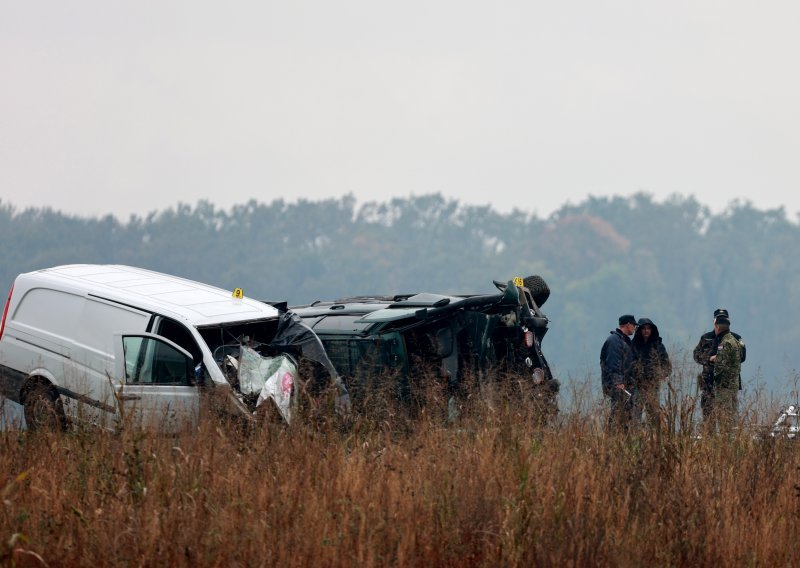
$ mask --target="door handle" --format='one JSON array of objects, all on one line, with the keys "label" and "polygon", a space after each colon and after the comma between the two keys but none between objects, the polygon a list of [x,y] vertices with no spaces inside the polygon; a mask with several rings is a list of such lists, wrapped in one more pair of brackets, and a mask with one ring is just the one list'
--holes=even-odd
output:
[{"label": "door handle", "polygon": [[131,400],[140,400],[142,396],[134,394],[130,394],[126,395],[124,394],[119,396],[119,399],[124,401]]}]

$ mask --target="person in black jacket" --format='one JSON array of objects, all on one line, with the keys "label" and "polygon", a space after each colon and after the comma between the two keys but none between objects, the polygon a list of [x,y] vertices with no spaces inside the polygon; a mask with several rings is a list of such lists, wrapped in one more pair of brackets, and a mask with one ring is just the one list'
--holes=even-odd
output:
[{"label": "person in black jacket", "polygon": [[[702,335],[693,351],[693,357],[696,363],[702,366],[701,372],[698,376],[698,386],[700,390],[701,400],[700,400],[704,421],[708,419],[712,410],[714,393],[713,385],[714,369],[713,362],[709,360],[718,348],[715,343],[716,335],[714,329]],[[737,340],[740,350],[740,363],[744,363],[746,356],[746,347],[743,338],[737,333],[730,331],[731,335]],[[714,322],[719,316],[731,320],[727,309],[719,308],[714,311]],[[739,377],[737,389],[741,390],[741,377]]]},{"label": "person in black jacket", "polygon": [[672,370],[672,365],[656,324],[648,318],[640,318],[632,341],[633,359],[633,385],[634,403],[633,418],[635,422],[640,422],[643,410],[646,414],[650,425],[655,428],[659,422],[659,413],[660,409],[659,398],[661,382],[667,379]]},{"label": "person in black jacket", "polygon": [[631,394],[632,370],[633,356],[630,337],[635,332],[636,320],[633,315],[626,314],[619,317],[618,328],[610,332],[601,349],[600,358],[602,388],[604,396],[610,401],[611,409],[608,425],[614,428],[618,427],[626,431],[630,427],[632,405]]}]

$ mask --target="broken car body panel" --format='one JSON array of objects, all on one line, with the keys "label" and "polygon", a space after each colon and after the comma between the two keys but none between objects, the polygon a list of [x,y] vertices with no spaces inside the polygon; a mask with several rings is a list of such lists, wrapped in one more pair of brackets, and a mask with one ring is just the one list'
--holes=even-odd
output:
[{"label": "broken car body panel", "polygon": [[447,381],[449,389],[456,392],[468,373],[476,373],[484,378],[491,374],[510,374],[526,379],[531,386],[539,386],[555,401],[558,385],[541,350],[541,341],[546,333],[549,321],[532,299],[529,290],[510,281],[506,284],[495,282],[499,290],[496,294],[453,295],[426,293],[385,296],[362,296],[293,307],[293,311],[305,320],[321,339],[332,361],[349,385],[357,390],[376,376],[395,375],[402,395],[407,395],[408,379],[432,369],[437,376]]}]

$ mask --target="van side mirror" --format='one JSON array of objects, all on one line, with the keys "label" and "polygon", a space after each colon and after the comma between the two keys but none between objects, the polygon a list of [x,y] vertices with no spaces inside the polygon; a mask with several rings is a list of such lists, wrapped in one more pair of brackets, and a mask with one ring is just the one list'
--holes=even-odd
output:
[{"label": "van side mirror", "polygon": [[199,386],[203,386],[205,385],[207,373],[204,365],[202,361],[201,361],[194,366],[193,373],[189,381],[191,385]]}]

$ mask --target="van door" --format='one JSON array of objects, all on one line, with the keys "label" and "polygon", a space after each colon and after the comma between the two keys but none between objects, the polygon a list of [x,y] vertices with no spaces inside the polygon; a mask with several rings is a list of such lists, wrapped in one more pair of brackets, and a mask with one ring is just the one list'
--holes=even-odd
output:
[{"label": "van door", "polygon": [[154,334],[147,333],[115,334],[115,376],[119,377],[116,384],[116,396],[122,418],[149,427],[155,427],[162,431],[175,432],[186,426],[194,427],[198,424],[200,403],[199,390],[194,381],[194,368],[191,354],[173,342]]}]

